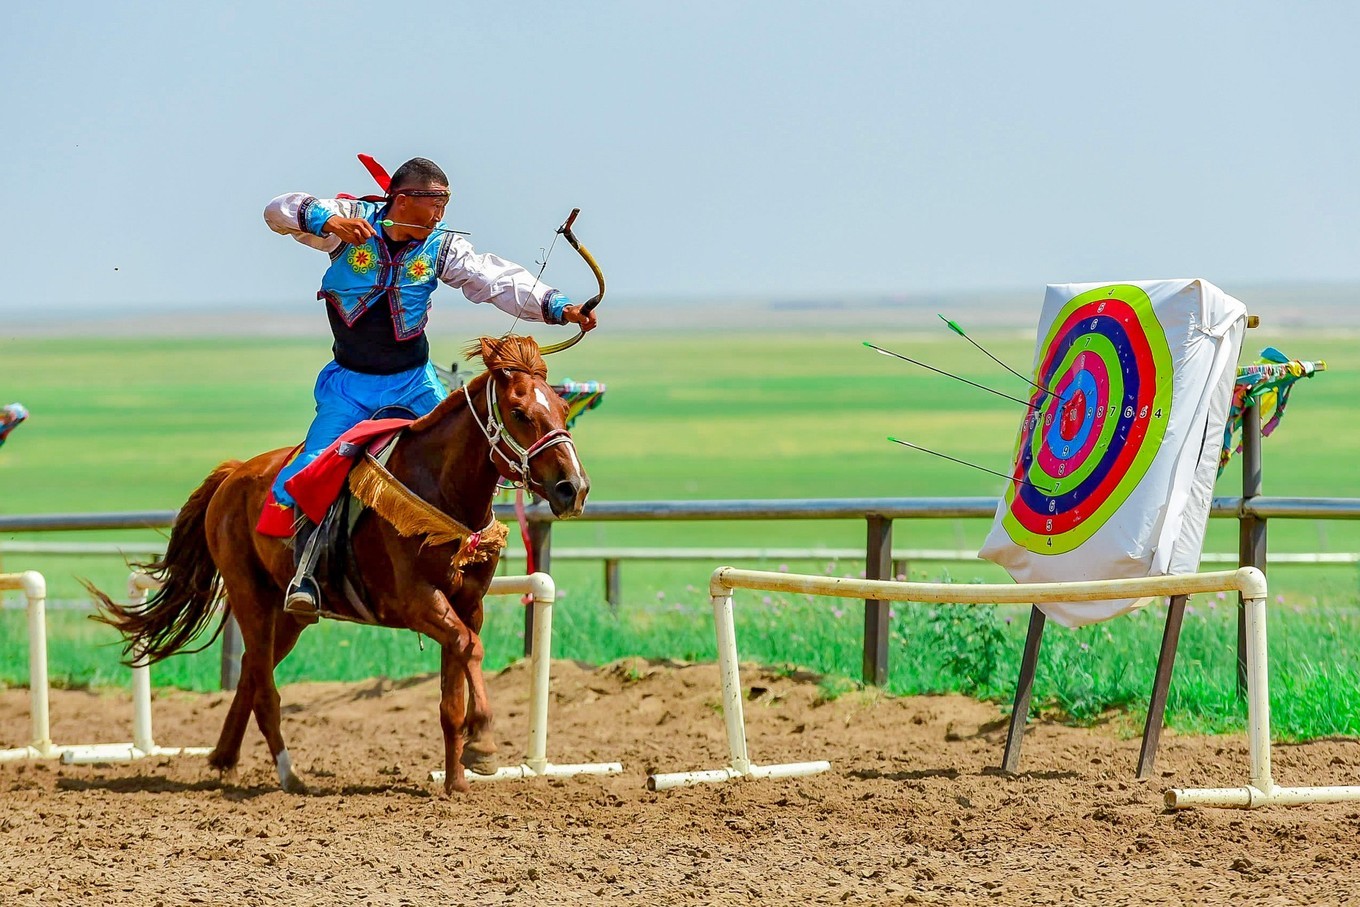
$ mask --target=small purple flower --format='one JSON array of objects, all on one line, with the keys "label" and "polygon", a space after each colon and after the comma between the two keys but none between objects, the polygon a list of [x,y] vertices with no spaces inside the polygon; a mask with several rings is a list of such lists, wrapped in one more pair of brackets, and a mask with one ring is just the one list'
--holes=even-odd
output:
[{"label": "small purple flower", "polygon": [[781,564],[777,567],[779,572],[788,572],[789,568],[787,564]]},{"label": "small purple flower", "polygon": [[1013,621],[1013,617],[1008,617],[1004,619],[1006,625],[1011,625]]},{"label": "small purple flower", "polygon": [[770,605],[772,602],[772,597],[767,595],[763,597],[762,602],[766,605]]},{"label": "small purple flower", "polygon": [[907,578],[905,574],[896,574],[895,580],[901,582],[906,581]]},{"label": "small purple flower", "polygon": [[1276,603],[1281,604],[1285,604],[1285,596],[1281,594],[1276,596]]},{"label": "small purple flower", "polygon": [[1221,601],[1226,599],[1226,592],[1220,590],[1216,595],[1217,600]]},{"label": "small purple flower", "polygon": [[889,614],[890,619],[897,617],[898,613],[895,609],[891,608],[890,607]]},{"label": "small purple flower", "polygon": [[1217,606],[1217,601],[1211,600],[1208,605],[1211,610],[1215,610]]},{"label": "small purple flower", "polygon": [[836,608],[832,608],[832,616],[838,620],[844,617],[845,613],[842,609]]},{"label": "small purple flower", "polygon": [[867,571],[863,570],[862,569],[859,573],[859,578],[866,578],[867,576]]},{"label": "small purple flower", "polygon": [[664,600],[666,596],[664,590],[657,590],[656,597],[658,601]]},{"label": "small purple flower", "polygon": [[828,562],[825,567],[825,573],[829,575],[833,573],[836,566],[834,562]]},{"label": "small purple flower", "polygon": [[1081,651],[1085,652],[1089,651],[1090,647],[1088,643],[1082,642],[1080,646]]}]

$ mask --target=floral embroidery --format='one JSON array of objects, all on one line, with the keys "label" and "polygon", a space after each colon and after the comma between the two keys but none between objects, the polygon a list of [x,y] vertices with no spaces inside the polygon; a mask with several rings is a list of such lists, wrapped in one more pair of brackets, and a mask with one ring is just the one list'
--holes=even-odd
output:
[{"label": "floral embroidery", "polygon": [[376,257],[372,249],[366,246],[358,246],[351,249],[347,257],[347,261],[353,271],[360,274],[366,274],[376,266]]},{"label": "floral embroidery", "polygon": [[432,264],[430,258],[424,254],[410,261],[406,269],[406,274],[409,279],[419,282],[427,279],[432,274]]}]

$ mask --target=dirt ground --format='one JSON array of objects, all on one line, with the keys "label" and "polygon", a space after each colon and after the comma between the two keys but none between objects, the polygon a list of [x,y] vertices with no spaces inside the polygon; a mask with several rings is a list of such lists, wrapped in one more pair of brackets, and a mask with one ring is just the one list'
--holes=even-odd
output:
[{"label": "dirt ground", "polygon": [[[721,767],[726,751],[715,666],[625,662],[600,668],[555,663],[549,758],[557,762],[622,761],[622,776],[484,783],[450,801],[426,777],[442,761],[435,678],[285,687],[285,738],[312,795],[282,794],[261,736],[251,727],[236,782],[224,785],[200,757],[156,758],[130,765],[68,766],[46,762],[0,764],[0,905],[41,904],[478,904],[1360,904],[1360,804],[1168,813],[1161,804],[1166,787],[1240,785],[1247,773],[1246,739],[1164,736],[1155,780],[1133,780],[1139,740],[1122,738],[1110,728],[1078,729],[1042,723],[1030,727],[1019,777],[996,775],[1005,730],[996,708],[959,697],[889,699],[867,692],[822,702],[815,682],[745,668],[750,748],[757,764],[829,758],[831,772],[792,781],[751,781],[656,793],[645,790],[646,773]],[[130,738],[130,699],[125,693],[53,692],[52,735],[58,743],[116,742]],[[1275,748],[1275,777],[1282,783],[1345,784],[1360,780],[1360,741],[1336,740]],[[211,745],[225,713],[227,695],[166,692],[155,701],[155,737],[162,746]],[[518,763],[527,739],[528,665],[515,665],[490,682],[504,764]],[[27,743],[27,692],[0,692],[0,749]]]}]

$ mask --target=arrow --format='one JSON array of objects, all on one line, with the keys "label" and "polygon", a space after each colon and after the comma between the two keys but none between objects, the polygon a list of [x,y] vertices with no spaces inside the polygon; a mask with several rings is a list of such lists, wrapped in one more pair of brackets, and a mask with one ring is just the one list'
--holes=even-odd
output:
[{"label": "arrow", "polygon": [[429,229],[432,232],[442,232],[466,236],[471,235],[470,232],[453,230],[448,228],[430,228],[419,225],[399,222],[395,222],[389,219],[385,219],[379,222],[382,226],[387,227],[399,226],[423,230]]},{"label": "arrow", "polygon": [[976,464],[966,461],[917,445],[889,436],[888,441],[963,465],[971,467],[1014,482],[1032,487],[1046,495],[1052,496],[1053,492],[1024,479],[1018,479],[1011,475],[1004,474]]},{"label": "arrow", "polygon": [[875,345],[865,340],[864,345],[882,354],[900,359],[945,376],[950,377],[977,388],[1018,403],[1037,412],[1040,408],[1031,403],[969,380],[960,376]]},{"label": "arrow", "polygon": [[1038,384],[1010,367],[971,338],[966,333],[957,322],[947,318],[942,314],[937,313],[950,329],[966,340],[1007,371],[1039,390],[1052,395],[1052,391]]}]

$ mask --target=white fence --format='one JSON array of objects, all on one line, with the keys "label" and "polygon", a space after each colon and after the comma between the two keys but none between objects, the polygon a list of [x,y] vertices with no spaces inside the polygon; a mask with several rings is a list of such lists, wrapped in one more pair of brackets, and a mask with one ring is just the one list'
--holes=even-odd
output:
[{"label": "white fence", "polygon": [[[166,748],[156,745],[152,736],[150,668],[143,663],[132,668],[133,740],[128,743],[98,744],[54,744],[50,734],[46,630],[46,582],[41,574],[29,571],[18,574],[0,574],[0,590],[23,590],[26,599],[29,645],[30,742],[27,746],[0,751],[0,762],[30,759],[59,759],[65,763],[82,763],[128,761],[148,756],[205,755],[209,748]],[[138,595],[137,587],[130,582],[129,595]]]},{"label": "white fence", "polygon": [[[132,743],[102,744],[53,744],[50,735],[45,606],[46,584],[43,575],[32,571],[15,574],[0,574],[0,590],[20,590],[25,594],[28,615],[30,682],[30,743],[23,747],[0,751],[0,762],[33,759],[59,759],[67,765],[131,761],[151,756],[206,755],[211,747],[161,747],[154,742],[152,730],[150,669],[145,663],[132,668],[133,736]],[[526,576],[507,576],[494,578],[487,595],[532,595],[534,614],[531,668],[530,717],[528,744],[524,764],[500,769],[494,775],[467,774],[468,780],[483,781],[538,777],[563,777],[585,774],[616,774],[622,771],[621,763],[552,764],[547,758],[548,716],[552,622],[556,586],[547,574],[537,573]],[[160,587],[157,579],[135,570],[128,580],[129,601],[135,604],[144,603],[150,591]],[[444,771],[431,772],[431,780],[443,780]]]},{"label": "white fence", "polygon": [[1175,789],[1165,792],[1166,805],[1177,809],[1192,806],[1242,807],[1360,800],[1360,786],[1310,787],[1284,787],[1276,785],[1271,774],[1270,730],[1265,600],[1268,591],[1264,574],[1252,566],[1224,572],[1075,583],[1007,584],[953,584],[876,581],[743,570],[723,566],[713,573],[709,584],[718,646],[723,705],[731,762],[720,769],[650,775],[647,786],[654,790],[747,778],[777,778],[811,774],[829,769],[829,762],[811,762],[759,767],[751,762],[747,749],[733,614],[733,592],[738,588],[884,601],[974,604],[1033,603],[1181,595],[1236,590],[1246,601],[1250,776],[1245,786],[1222,789]]}]

